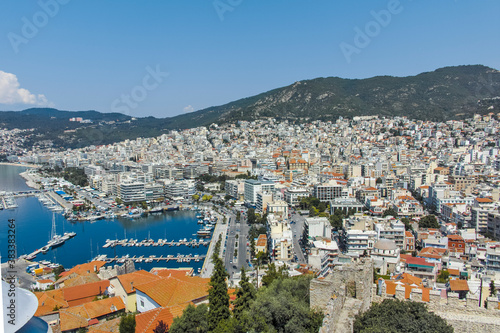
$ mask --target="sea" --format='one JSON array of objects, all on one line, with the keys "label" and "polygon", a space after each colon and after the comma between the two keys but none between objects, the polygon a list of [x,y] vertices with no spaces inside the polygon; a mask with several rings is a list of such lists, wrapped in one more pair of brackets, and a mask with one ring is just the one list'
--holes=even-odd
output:
[{"label": "sea", "polygon": [[[56,231],[59,235],[65,232],[76,232],[77,236],[66,241],[62,246],[50,250],[45,254],[39,253],[34,261],[47,260],[51,262],[60,264],[67,268],[90,261],[98,255],[105,254],[109,257],[122,256],[142,256],[146,258],[152,255],[158,256],[195,254],[206,255],[209,246],[202,246],[194,248],[183,245],[175,246],[124,247],[120,246],[103,248],[107,239],[136,239],[140,241],[147,238],[155,240],[162,239],[178,241],[182,239],[197,239],[196,233],[199,229],[195,211],[173,211],[132,220],[127,218],[78,222],[66,220],[62,214],[53,212],[41,204],[35,196],[29,197],[16,198],[17,208],[0,211],[0,222],[3,226],[0,230],[0,247],[1,261],[5,263],[8,259],[8,219],[15,219],[15,229],[17,256],[30,253],[46,245],[51,236],[53,221],[55,221]],[[30,190],[19,173],[25,171],[27,167],[18,166],[0,165],[0,191],[21,191]],[[193,259],[190,263],[173,261],[166,262],[162,261],[149,263],[141,262],[135,263],[136,269],[150,270],[155,267],[166,267],[170,268],[187,267],[193,267],[196,273],[203,264],[203,259],[196,263]],[[118,264],[115,262],[110,265]]]}]

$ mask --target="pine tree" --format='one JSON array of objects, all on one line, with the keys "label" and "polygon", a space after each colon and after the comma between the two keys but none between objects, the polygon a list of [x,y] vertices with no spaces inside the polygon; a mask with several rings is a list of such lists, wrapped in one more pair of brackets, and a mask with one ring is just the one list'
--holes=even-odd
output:
[{"label": "pine tree", "polygon": [[209,331],[213,331],[221,321],[230,317],[229,304],[229,297],[226,282],[227,273],[225,270],[223,262],[218,256],[214,255],[213,257],[214,267],[214,271],[211,277],[209,284],[211,287],[209,290],[209,302],[208,323]]},{"label": "pine tree", "polygon": [[239,320],[241,313],[246,310],[249,309],[251,301],[255,298],[255,289],[253,285],[249,281],[246,275],[244,267],[241,267],[241,276],[240,287],[236,293],[237,298],[235,302],[235,306],[233,312],[235,318]]},{"label": "pine tree", "polygon": [[489,287],[490,287],[490,297],[492,297],[496,295],[496,286],[495,288],[494,280],[491,280]]}]

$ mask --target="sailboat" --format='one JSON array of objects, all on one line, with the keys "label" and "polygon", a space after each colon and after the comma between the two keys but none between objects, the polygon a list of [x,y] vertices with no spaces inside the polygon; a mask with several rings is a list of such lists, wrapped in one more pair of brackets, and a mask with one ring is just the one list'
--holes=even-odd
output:
[{"label": "sailboat", "polygon": [[53,213],[52,224],[52,237],[48,244],[51,248],[55,248],[60,246],[63,245],[66,239],[63,236],[59,235],[56,234],[55,215],[55,213]]}]

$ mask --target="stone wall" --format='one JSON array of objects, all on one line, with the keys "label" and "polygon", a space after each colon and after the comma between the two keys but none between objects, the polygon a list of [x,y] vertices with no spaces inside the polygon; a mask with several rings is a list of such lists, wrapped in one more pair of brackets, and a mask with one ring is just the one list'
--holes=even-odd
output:
[{"label": "stone wall", "polygon": [[319,333],[342,332],[352,332],[354,317],[360,312],[366,311],[370,306],[374,294],[373,275],[373,262],[369,259],[364,259],[356,262],[335,267],[332,273],[323,279],[312,279],[310,286],[310,302],[311,308],[319,309],[323,310],[325,317]]}]

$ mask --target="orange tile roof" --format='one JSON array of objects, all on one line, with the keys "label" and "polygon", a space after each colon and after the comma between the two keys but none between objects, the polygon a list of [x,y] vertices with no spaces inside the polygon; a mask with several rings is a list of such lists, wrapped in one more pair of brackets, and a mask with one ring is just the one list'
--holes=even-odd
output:
[{"label": "orange tile roof", "polygon": [[102,295],[110,285],[109,280],[104,280],[102,281],[96,282],[82,285],[73,287],[68,287],[62,288],[64,296],[70,307],[86,303],[86,299],[90,298],[90,300],[94,299],[96,295]]},{"label": "orange tile roof", "polygon": [[466,280],[462,280],[456,279],[454,280],[450,280],[450,287],[451,291],[469,291],[469,289],[468,284]]},{"label": "orange tile roof", "polygon": [[65,308],[69,307],[69,303],[65,300],[62,288],[61,289],[52,290],[43,292],[35,292],[35,296],[37,297],[38,301],[38,307],[36,313],[35,311],[35,316],[42,316],[54,312],[54,308]]},{"label": "orange tile roof", "polygon": [[158,269],[151,272],[159,277],[179,277],[192,276],[194,272],[194,268],[187,268],[169,269],[165,269],[161,268],[163,269]]},{"label": "orange tile roof", "polygon": [[161,278],[156,275],[143,270],[117,276],[120,283],[125,290],[127,294],[135,292],[135,287],[141,284],[149,283],[150,282],[159,280]]},{"label": "orange tile roof", "polygon": [[475,199],[477,202],[484,203],[489,203],[494,202],[491,199],[487,198],[477,198]]},{"label": "orange tile roof", "polygon": [[173,322],[174,316],[171,311],[169,307],[161,307],[163,308],[158,308],[145,312],[139,314],[135,316],[136,322],[136,326],[135,333],[152,333],[160,321],[163,321],[169,328]]},{"label": "orange tile roof", "polygon": [[169,306],[180,305],[194,301],[208,296],[209,283],[210,279],[205,279],[198,277],[169,277],[136,286],[136,289],[149,296],[158,304],[163,307]]},{"label": "orange tile roof", "polygon": [[460,274],[459,270],[457,269],[448,269],[449,274],[452,276],[459,276]]},{"label": "orange tile roof", "polygon": [[[101,281],[102,280],[98,277],[96,273],[92,273],[84,275],[77,275],[74,273],[70,274],[67,279],[63,281],[65,287],[71,287],[78,286],[90,283]],[[56,282],[59,283],[60,285],[61,279]]]},{"label": "orange tile roof", "polygon": [[121,318],[114,318],[116,319],[107,320],[95,325],[89,326],[88,329],[88,333],[119,333],[119,326]]},{"label": "orange tile roof", "polygon": [[90,319],[98,318],[125,309],[125,305],[119,296],[91,302],[81,305],[59,310],[60,315],[61,331],[71,330],[83,327],[87,327]]}]

